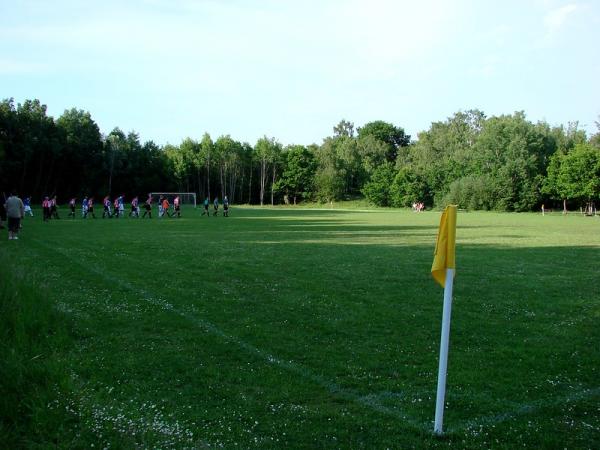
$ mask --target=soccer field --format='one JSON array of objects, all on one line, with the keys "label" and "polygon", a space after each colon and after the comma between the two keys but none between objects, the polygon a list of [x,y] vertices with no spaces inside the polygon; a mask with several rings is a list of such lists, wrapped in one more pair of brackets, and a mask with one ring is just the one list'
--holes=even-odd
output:
[{"label": "soccer field", "polygon": [[135,448],[414,448],[439,447],[478,448],[598,448],[600,444],[600,219],[576,216],[471,212],[458,214],[457,249],[445,419],[445,438],[432,436],[443,291],[431,278],[430,271],[440,213],[397,210],[338,210],[279,208],[233,208],[230,218],[200,217],[200,210],[184,209],[182,219],[56,220],[47,223],[27,217],[19,241],[8,241],[3,233],[0,248],[3,274],[22,279],[47,296],[74,326],[73,344],[58,351],[58,362],[67,367],[74,387],[71,393],[48,405],[49,410],[65,408],[79,425],[69,444]]}]

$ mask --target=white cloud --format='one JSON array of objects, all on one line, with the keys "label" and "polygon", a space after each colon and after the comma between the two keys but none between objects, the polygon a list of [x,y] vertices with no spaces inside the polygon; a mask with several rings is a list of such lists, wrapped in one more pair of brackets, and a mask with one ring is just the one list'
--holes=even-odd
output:
[{"label": "white cloud", "polygon": [[547,31],[551,33],[558,31],[566,22],[569,16],[577,9],[577,5],[573,3],[551,10],[544,17],[544,25]]}]

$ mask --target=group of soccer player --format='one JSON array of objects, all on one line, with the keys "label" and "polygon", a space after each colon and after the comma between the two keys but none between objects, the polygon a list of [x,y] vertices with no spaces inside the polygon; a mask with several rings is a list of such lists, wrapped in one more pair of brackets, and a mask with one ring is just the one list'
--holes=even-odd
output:
[{"label": "group of soccer player", "polygon": [[[102,218],[116,218],[125,217],[125,195],[120,195],[112,200],[108,195],[103,198],[102,203],[103,209]],[[177,194],[173,199],[172,206],[167,196],[160,195],[158,201],[158,217],[181,218],[181,203],[180,198]],[[152,218],[152,212],[153,198],[150,193],[143,205],[144,213],[140,217],[140,205],[138,196],[135,196],[130,203],[131,208],[128,217],[143,218]],[[53,198],[45,197],[42,203],[43,213],[43,220],[47,221],[53,218],[59,220],[56,195]],[[94,211],[95,199],[92,197],[85,196],[81,204],[81,214],[82,218],[87,219],[89,215],[92,219],[97,219]],[[71,198],[68,204],[69,208],[68,218],[76,218],[77,198]],[[223,216],[228,218],[229,212],[229,202],[227,196],[224,196],[223,203]],[[204,202],[204,210],[202,215],[210,216],[209,205],[211,205],[207,196]],[[25,212],[33,216],[33,213],[30,206],[30,199],[29,197],[24,200]],[[213,203],[213,216],[217,216],[219,211],[219,200],[216,196]]]}]

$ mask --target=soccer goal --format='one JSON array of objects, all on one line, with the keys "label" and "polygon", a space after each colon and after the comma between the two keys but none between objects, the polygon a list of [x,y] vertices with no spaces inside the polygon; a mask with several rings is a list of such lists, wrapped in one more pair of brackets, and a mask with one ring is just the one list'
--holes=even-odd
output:
[{"label": "soccer goal", "polygon": [[193,205],[194,209],[196,206],[196,193],[184,192],[151,192],[150,194],[154,202],[158,201],[158,200],[161,195],[167,198],[170,204],[173,204],[173,199],[177,196],[179,196],[181,206],[182,205]]}]

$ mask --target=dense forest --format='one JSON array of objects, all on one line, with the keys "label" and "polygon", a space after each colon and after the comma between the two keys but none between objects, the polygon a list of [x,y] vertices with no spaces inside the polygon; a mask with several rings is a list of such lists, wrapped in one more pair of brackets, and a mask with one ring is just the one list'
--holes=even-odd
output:
[{"label": "dense forest", "polygon": [[17,106],[12,98],[0,102],[0,184],[3,191],[15,187],[22,196],[31,196],[35,204],[45,195],[57,195],[60,201],[72,197],[124,194],[129,197],[155,191],[196,192],[201,198],[229,196],[230,203],[275,204],[311,201],[329,202],[365,196],[373,205],[406,207],[419,200],[429,207],[453,203],[468,209],[526,211],[538,208],[541,204],[575,208],[591,205],[600,195],[600,123],[596,123],[599,132],[589,137],[574,122],[565,127],[527,121],[525,113],[489,117],[477,110],[458,112],[443,122],[435,122],[414,141],[401,127],[382,121],[374,121],[356,128],[352,122],[342,120],[320,144],[283,146],[274,138],[264,136],[253,145],[237,141],[228,135],[213,138],[206,132],[200,139],[186,138],[178,145],[160,146],[151,141],[141,143],[138,134],[116,128],[104,136],[89,113],[75,108],[66,111],[57,119],[48,116],[46,107],[38,100],[27,100]]}]

